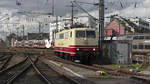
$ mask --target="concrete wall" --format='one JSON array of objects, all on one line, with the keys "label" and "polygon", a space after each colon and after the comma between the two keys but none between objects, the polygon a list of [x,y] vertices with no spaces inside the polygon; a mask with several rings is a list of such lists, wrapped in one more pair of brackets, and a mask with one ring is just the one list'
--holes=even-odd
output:
[{"label": "concrete wall", "polygon": [[127,43],[118,43],[117,45],[118,59],[118,64],[129,64],[131,60],[130,59],[130,51],[131,53],[130,45]]},{"label": "concrete wall", "polygon": [[132,63],[131,54],[132,50],[131,43],[130,41],[111,41],[113,42],[109,42],[105,43],[105,46],[106,49],[103,50],[105,50],[106,52],[106,50],[107,49],[107,51],[107,52],[104,53],[106,53],[105,57],[106,55],[110,60],[112,64],[128,64]]}]

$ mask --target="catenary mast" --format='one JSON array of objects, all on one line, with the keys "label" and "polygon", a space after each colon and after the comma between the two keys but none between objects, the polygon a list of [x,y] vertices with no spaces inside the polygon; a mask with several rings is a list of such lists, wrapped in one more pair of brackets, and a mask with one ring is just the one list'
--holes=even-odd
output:
[{"label": "catenary mast", "polygon": [[99,43],[98,41],[99,45],[99,47],[98,45],[100,55],[104,54],[102,53],[102,49],[104,37],[104,0],[99,0]]}]

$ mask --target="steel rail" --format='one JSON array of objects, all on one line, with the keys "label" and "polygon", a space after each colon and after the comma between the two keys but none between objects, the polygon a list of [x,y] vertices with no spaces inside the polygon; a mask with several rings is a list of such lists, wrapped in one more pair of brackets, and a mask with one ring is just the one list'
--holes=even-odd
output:
[{"label": "steel rail", "polygon": [[[116,76],[124,76],[122,77],[126,76],[130,76],[127,74],[130,74],[140,76],[150,77],[150,75],[148,75],[140,73],[139,73],[125,72],[121,70],[114,70],[110,68],[107,68],[103,67],[105,68],[98,67],[97,68],[95,64],[94,66],[89,66],[81,64],[76,63],[66,60],[55,57],[54,58],[50,58],[46,57],[48,59],[59,62],[63,63],[68,64],[74,65],[80,67],[92,70],[97,71],[101,69],[103,69],[109,74]],[[113,72],[116,71],[118,72]],[[44,57],[43,59],[45,59]],[[120,73],[121,73],[121,74],[120,75]]]},{"label": "steel rail", "polygon": [[3,61],[9,58],[7,57],[2,57],[4,58],[0,58],[0,61]]},{"label": "steel rail", "polygon": [[13,56],[8,57],[7,59],[0,68],[0,71],[6,67],[6,66]]},{"label": "steel rail", "polygon": [[[66,75],[62,72],[58,70],[57,69],[52,67],[53,66],[48,65],[49,68],[54,71],[58,74],[64,77],[69,80],[75,84],[81,84],[79,82]],[[40,59],[41,62],[47,65],[47,64]]]},{"label": "steel rail", "polygon": [[32,64],[30,64],[27,66],[20,72],[15,75],[14,75],[9,79],[8,79],[6,84],[12,84],[12,82],[18,78],[20,76],[31,67]]},{"label": "steel rail", "polygon": [[150,80],[149,80],[142,78],[134,76],[131,76],[130,79],[136,80],[143,83],[144,84],[150,84]]},{"label": "steel rail", "polygon": [[16,64],[4,69],[0,71],[0,75],[6,72],[7,71],[12,69],[18,66],[19,65],[23,64],[27,59],[27,56],[24,60]]},{"label": "steel rail", "polygon": [[47,84],[52,84],[40,71],[38,68],[29,56],[28,55],[29,60],[31,63],[33,67],[40,76],[44,79]]},{"label": "steel rail", "polygon": [[105,70],[113,72],[113,71],[117,71],[118,74],[123,74],[127,76],[141,76],[150,77],[150,75],[143,74],[141,73],[131,72],[118,69],[114,69],[108,68],[98,65],[97,66],[96,64],[92,66],[95,67]]},{"label": "steel rail", "polygon": [[[26,71],[32,66],[32,63],[30,63],[30,64],[26,66],[23,70],[18,73],[14,75],[9,79],[8,79],[6,84],[12,84],[13,80],[14,81]],[[38,59],[37,58],[34,62],[33,60],[33,63],[37,62]],[[29,58],[28,55],[27,58]]]},{"label": "steel rail", "polygon": [[6,56],[3,55],[1,57],[0,55],[0,59]]}]

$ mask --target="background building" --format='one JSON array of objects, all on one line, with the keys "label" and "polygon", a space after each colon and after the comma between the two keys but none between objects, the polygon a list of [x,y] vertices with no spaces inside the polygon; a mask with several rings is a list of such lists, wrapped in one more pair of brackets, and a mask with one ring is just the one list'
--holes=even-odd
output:
[{"label": "background building", "polygon": [[110,23],[105,26],[105,28],[104,32],[106,36],[110,36],[115,35],[115,36],[122,35],[132,34],[141,33],[149,33],[150,32],[149,27],[149,23],[146,21],[140,19],[137,21],[132,21],[128,19],[121,17],[115,17],[111,18],[111,19]]},{"label": "background building", "polygon": [[136,24],[139,28],[139,29],[141,32],[139,33],[146,33],[150,32],[149,26],[150,28],[149,22],[143,19],[139,18],[134,18],[136,19],[131,19],[129,20]]}]

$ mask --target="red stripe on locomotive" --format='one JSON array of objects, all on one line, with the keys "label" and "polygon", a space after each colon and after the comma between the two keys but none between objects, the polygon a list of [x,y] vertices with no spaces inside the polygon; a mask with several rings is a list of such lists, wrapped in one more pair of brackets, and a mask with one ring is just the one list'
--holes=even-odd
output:
[{"label": "red stripe on locomotive", "polygon": [[[55,49],[55,51],[65,52],[65,53],[70,53],[71,56],[75,56],[76,52],[79,52],[79,51],[94,51],[94,52],[97,52],[98,51],[98,47],[97,46],[70,45],[71,47],[55,47],[54,49]],[[75,47],[75,46],[78,46],[78,47]],[[73,47],[74,46],[74,47]]]}]

